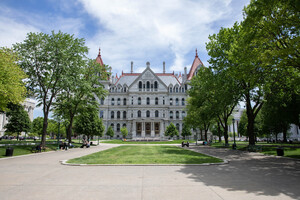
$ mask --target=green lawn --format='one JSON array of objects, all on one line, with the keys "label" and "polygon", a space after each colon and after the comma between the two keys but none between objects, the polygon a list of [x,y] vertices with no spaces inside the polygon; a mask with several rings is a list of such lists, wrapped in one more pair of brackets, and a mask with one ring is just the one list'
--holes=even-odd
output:
[{"label": "green lawn", "polygon": [[173,146],[162,146],[132,145],[127,146],[121,146],[110,149],[92,154],[78,158],[73,159],[68,161],[68,163],[85,164],[196,164],[211,163],[215,163],[224,162],[220,159],[216,158],[188,150]]},{"label": "green lawn", "polygon": [[[32,147],[34,147],[37,145],[18,145],[14,146],[10,146],[14,148],[13,152],[13,156],[24,155],[33,153],[32,151]],[[57,150],[57,144],[47,144],[46,147],[46,151],[50,151]],[[6,146],[1,146],[0,149],[0,158],[7,157],[5,156],[6,152]],[[82,144],[75,143],[72,144],[76,147],[75,148],[82,146],[80,145]]]},{"label": "green lawn", "polygon": [[116,140],[103,140],[99,143],[103,143],[120,144],[181,144],[182,142],[183,141],[189,141],[189,143],[195,143],[195,140],[179,140],[165,141],[128,141],[118,140],[114,139]]},{"label": "green lawn", "polygon": [[[276,149],[282,145],[288,147],[283,147],[284,149],[284,156],[287,157],[295,158],[300,159],[300,148],[295,148],[300,146],[300,144],[279,144],[273,143],[259,142],[255,144],[260,147],[261,147],[261,150],[258,150],[258,152],[269,155],[277,155],[277,153]],[[248,149],[248,142],[236,142],[238,151],[239,150],[242,150],[247,151]],[[232,147],[233,142],[230,142],[228,147],[224,147],[224,143],[213,143],[211,146],[219,148],[233,148]]]}]

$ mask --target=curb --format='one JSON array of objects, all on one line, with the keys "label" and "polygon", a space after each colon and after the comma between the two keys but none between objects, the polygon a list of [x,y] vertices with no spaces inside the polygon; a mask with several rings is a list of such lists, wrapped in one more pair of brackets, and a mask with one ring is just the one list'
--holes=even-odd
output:
[{"label": "curb", "polygon": [[217,163],[212,163],[194,164],[81,164],[71,163],[67,163],[68,160],[60,160],[62,161],[58,161],[63,165],[72,166],[203,166],[218,165],[222,165],[230,163],[226,160],[223,161],[225,162]]}]

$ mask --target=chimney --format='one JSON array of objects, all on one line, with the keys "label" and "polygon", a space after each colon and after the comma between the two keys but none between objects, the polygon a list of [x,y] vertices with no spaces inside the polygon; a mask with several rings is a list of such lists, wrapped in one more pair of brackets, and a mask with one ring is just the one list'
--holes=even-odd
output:
[{"label": "chimney", "polygon": [[163,61],[163,73],[165,73],[165,61]]},{"label": "chimney", "polygon": [[184,81],[187,80],[187,67],[184,67]]},{"label": "chimney", "polygon": [[131,61],[131,73],[133,73],[133,61]]},{"label": "chimney", "polygon": [[115,80],[114,76],[112,76],[112,82],[114,85]]},{"label": "chimney", "polygon": [[146,64],[147,68],[150,68],[150,63],[149,60]]}]

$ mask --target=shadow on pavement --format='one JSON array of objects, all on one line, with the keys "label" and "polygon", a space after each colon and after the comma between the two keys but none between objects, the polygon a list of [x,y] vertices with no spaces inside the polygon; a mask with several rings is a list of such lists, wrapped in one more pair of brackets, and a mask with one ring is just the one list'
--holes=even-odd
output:
[{"label": "shadow on pavement", "polygon": [[187,174],[189,178],[197,182],[201,182],[208,186],[213,186],[220,187],[229,191],[244,191],[248,193],[254,193],[258,195],[277,196],[283,194],[295,199],[300,199],[300,160],[283,158],[271,156],[265,156],[261,154],[255,153],[242,152],[237,150],[220,149],[209,147],[192,147],[191,149],[201,153],[207,154],[229,160],[229,164],[223,165],[203,166],[199,167],[195,166],[185,166],[180,169],[179,172]]}]

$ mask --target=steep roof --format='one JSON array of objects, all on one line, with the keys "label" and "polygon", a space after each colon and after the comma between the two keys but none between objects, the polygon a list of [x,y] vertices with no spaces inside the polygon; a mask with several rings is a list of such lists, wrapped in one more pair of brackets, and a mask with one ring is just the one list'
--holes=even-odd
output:
[{"label": "steep roof", "polygon": [[203,67],[203,64],[199,57],[198,58],[197,50],[196,48],[196,53],[195,58],[189,72],[187,80],[191,80],[194,75],[195,72],[199,65],[202,65]]},{"label": "steep roof", "polygon": [[[125,84],[129,86],[130,85],[143,73],[122,73],[122,74],[118,79],[115,84],[116,85],[121,84],[121,85]],[[168,86],[171,84],[174,86],[175,85],[178,83],[179,84],[181,84],[180,79],[179,79],[172,73],[153,73],[157,76],[158,76],[165,85]]]},{"label": "steep roof", "polygon": [[96,57],[96,62],[100,64],[101,66],[104,65],[102,60],[100,52],[100,48],[99,47],[99,52],[97,58]]}]

